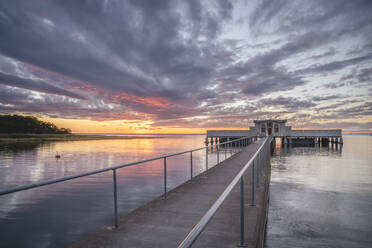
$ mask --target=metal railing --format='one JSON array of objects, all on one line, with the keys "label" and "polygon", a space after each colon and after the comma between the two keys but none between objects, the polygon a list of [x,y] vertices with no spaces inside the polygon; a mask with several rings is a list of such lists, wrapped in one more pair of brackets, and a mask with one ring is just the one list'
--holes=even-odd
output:
[{"label": "metal railing", "polygon": [[113,171],[113,183],[114,205],[114,226],[117,230],[118,226],[118,213],[117,190],[117,177],[116,170],[126,167],[132,166],[144,163],[163,159],[164,194],[163,194],[164,198],[167,198],[167,158],[176,156],[188,153],[190,153],[190,181],[194,180],[193,179],[193,152],[199,151],[205,149],[206,151],[205,167],[208,172],[208,154],[210,149],[212,155],[214,149],[217,157],[217,165],[220,161],[220,150],[224,150],[225,154],[225,160],[227,157],[227,150],[229,150],[232,155],[240,151],[244,147],[248,145],[251,141],[251,136],[242,138],[226,142],[204,146],[204,147],[194,149],[171,154],[160,156],[138,161],[92,171],[75,175],[58,178],[44,181],[27,185],[23,185],[6,189],[0,190],[0,196],[9,194],[30,189],[44,186],[57,183],[88,176],[97,174],[109,171]]},{"label": "metal railing", "polygon": [[[252,168],[251,175],[251,201],[250,205],[253,206],[255,205],[255,176],[256,178],[257,187],[259,184],[259,177],[262,176],[266,160],[270,151],[270,144],[272,140],[272,136],[270,136],[265,138],[265,139],[257,151],[254,155],[245,165],[239,172],[214,203],[200,220],[193,228],[188,234],[184,240],[179,244],[178,248],[184,248],[191,247],[205,228],[232,190],[238,183],[240,180],[240,241],[238,245],[240,247],[246,247],[246,244],[244,242],[244,236],[245,232],[244,229],[245,225],[244,220],[244,181],[243,176],[250,166]],[[255,165],[258,167],[255,170]]]}]

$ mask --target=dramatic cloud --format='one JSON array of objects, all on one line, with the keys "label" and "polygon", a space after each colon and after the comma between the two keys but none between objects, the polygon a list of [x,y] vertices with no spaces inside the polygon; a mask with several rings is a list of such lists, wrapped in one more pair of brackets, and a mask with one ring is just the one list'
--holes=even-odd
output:
[{"label": "dramatic cloud", "polygon": [[122,120],[151,121],[153,127],[161,126],[184,127],[246,127],[254,118],[288,118],[293,124],[307,122],[315,125],[327,116],[341,123],[371,123],[370,100],[372,84],[372,1],[364,1],[249,1],[133,1],[101,0],[85,1],[36,1],[6,0],[0,2],[0,112],[42,114],[53,117],[100,120]]},{"label": "dramatic cloud", "polygon": [[23,88],[41,92],[54,94],[68,96],[74,98],[80,99],[84,99],[83,97],[78,94],[62,89],[46,83],[41,80],[35,80],[17,77],[17,76],[8,75],[0,72],[0,84],[3,84],[20,88]]},{"label": "dramatic cloud", "polygon": [[276,106],[274,107],[278,108],[283,107],[283,108],[288,109],[294,111],[296,110],[308,108],[316,106],[316,104],[310,101],[304,101],[296,99],[289,97],[290,98],[281,97],[277,97],[279,98],[271,99],[262,99],[259,103],[264,105],[264,107]]}]

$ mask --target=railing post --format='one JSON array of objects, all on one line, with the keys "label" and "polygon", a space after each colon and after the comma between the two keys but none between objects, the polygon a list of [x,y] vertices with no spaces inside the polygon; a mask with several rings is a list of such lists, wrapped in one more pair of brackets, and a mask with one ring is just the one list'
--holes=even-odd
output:
[{"label": "railing post", "polygon": [[164,199],[168,198],[167,197],[167,174],[166,161],[166,157],[164,157]]},{"label": "railing post", "polygon": [[227,157],[227,148],[225,144],[225,161]]},{"label": "railing post", "polygon": [[[257,182],[257,187],[259,187],[259,181],[260,177],[259,179],[260,175],[260,170],[262,166],[263,165],[258,163],[257,166],[256,170]],[[261,152],[260,150],[260,152],[259,155]]]},{"label": "railing post", "polygon": [[264,144],[262,155],[262,161],[263,159],[260,169],[260,175],[264,174],[263,173],[263,169],[265,164],[265,146]]},{"label": "railing post", "polygon": [[117,184],[116,173],[116,169],[114,169],[113,172],[113,183],[114,199],[114,228],[117,229],[118,229],[118,215],[117,198]]},{"label": "railing post", "polygon": [[262,173],[263,169],[262,171],[264,164],[264,155],[263,157],[264,154],[260,152],[260,172],[259,170],[261,176],[262,174]]},{"label": "railing post", "polygon": [[190,181],[192,181],[193,177],[193,159],[192,150],[190,153]]},{"label": "railing post", "polygon": [[207,145],[206,152],[206,171],[208,171],[208,147]]},{"label": "railing post", "polygon": [[244,182],[243,175],[240,179],[240,242],[238,246],[239,247],[247,247],[244,242],[245,227],[245,223],[244,202]]},{"label": "railing post", "polygon": [[217,146],[217,164],[219,164],[219,148]]},{"label": "railing post", "polygon": [[255,201],[254,197],[255,199],[255,174],[254,176],[255,168],[255,159],[252,164],[251,179],[252,183],[251,181],[251,188],[252,186],[251,193],[251,206],[255,206],[254,201]]},{"label": "railing post", "polygon": [[[266,165],[267,159],[267,157],[268,159],[266,150],[265,148],[265,153],[263,155],[263,163],[261,173],[262,175],[264,173],[264,169]],[[266,144],[265,147],[266,149]]]},{"label": "railing post", "polygon": [[257,166],[257,168],[260,163],[260,158],[259,154],[258,154],[255,160],[256,160]]}]

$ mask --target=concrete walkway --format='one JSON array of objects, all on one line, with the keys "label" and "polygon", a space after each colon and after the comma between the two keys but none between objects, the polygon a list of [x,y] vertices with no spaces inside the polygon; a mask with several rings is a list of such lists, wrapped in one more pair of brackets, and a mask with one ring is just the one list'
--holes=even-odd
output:
[{"label": "concrete walkway", "polygon": [[[167,200],[159,198],[120,218],[119,222],[120,230],[110,230],[105,227],[75,243],[71,247],[159,247],[163,248],[170,247],[175,248],[185,238],[188,233],[207,211],[240,170],[253,155],[261,144],[260,140],[247,147],[241,152],[222,162],[208,171],[196,177],[194,181],[186,183],[169,192]],[[198,239],[193,247],[236,247],[240,239],[240,208],[239,185],[237,185]],[[246,243],[251,247],[262,247],[264,227],[267,211],[268,187],[268,176],[261,176],[260,187],[256,189],[256,206],[250,207],[251,196],[251,179],[250,170],[245,176],[246,228]],[[267,165],[264,175],[269,175]]]}]

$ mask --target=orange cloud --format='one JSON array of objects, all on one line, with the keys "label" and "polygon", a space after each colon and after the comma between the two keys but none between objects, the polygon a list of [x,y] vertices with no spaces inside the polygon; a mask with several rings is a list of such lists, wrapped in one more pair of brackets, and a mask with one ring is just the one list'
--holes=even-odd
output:
[{"label": "orange cloud", "polygon": [[143,104],[147,106],[154,106],[165,109],[170,109],[171,105],[175,104],[169,100],[163,97],[143,97],[135,96],[135,95],[124,92],[120,92],[120,93],[113,96],[114,99],[129,101],[131,102]]}]

